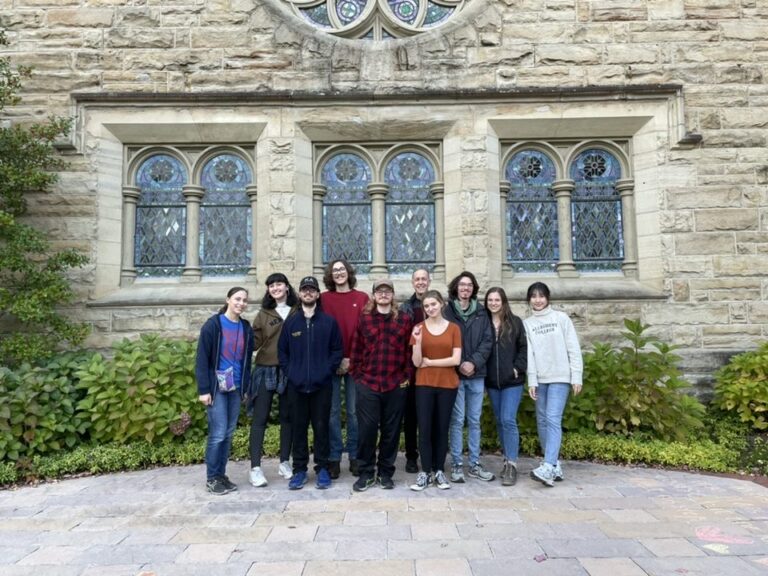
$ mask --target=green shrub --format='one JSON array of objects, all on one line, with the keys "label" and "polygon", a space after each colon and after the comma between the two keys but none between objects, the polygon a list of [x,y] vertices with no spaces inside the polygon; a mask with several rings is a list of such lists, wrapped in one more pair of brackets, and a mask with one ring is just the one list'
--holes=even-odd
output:
[{"label": "green shrub", "polygon": [[12,462],[0,462],[0,486],[4,486],[12,484],[17,482],[19,477],[18,475],[17,468]]},{"label": "green shrub", "polygon": [[88,428],[88,420],[75,408],[81,395],[73,381],[73,374],[84,361],[84,355],[69,353],[56,357],[43,366],[35,367],[24,365],[16,372],[0,367],[0,394],[4,400],[0,408],[0,460],[14,461],[75,446]]},{"label": "green shrub", "polygon": [[172,340],[153,335],[143,335],[137,340],[125,340],[115,345],[115,356],[109,360],[95,354],[78,373],[79,386],[86,395],[77,407],[85,413],[91,421],[90,438],[98,442],[167,441],[180,436],[200,438],[206,431],[206,414],[199,404],[194,373],[195,343],[181,340]]},{"label": "green shrub", "polygon": [[[97,474],[142,469],[157,466],[166,466],[198,464],[204,461],[205,439],[192,439],[181,441],[151,443],[144,441],[125,443],[91,444],[78,446],[70,451],[64,451],[44,456],[38,455],[17,464],[9,463],[0,463],[0,485],[6,485],[21,481],[49,480],[82,473]],[[234,432],[231,460],[247,460],[249,456],[249,427],[240,425]],[[264,457],[277,457],[279,444],[279,426],[268,426],[266,433],[264,447]]]},{"label": "green shrub", "polygon": [[768,341],[755,350],[734,356],[727,365],[718,370],[715,375],[715,393],[713,403],[721,409],[738,414],[742,422],[748,423],[757,430],[768,430]]},{"label": "green shrub", "polygon": [[[560,453],[561,458],[581,460],[585,459],[611,463],[660,465],[670,467],[719,472],[732,472],[738,469],[740,458],[739,452],[709,439],[703,439],[685,442],[653,440],[631,437],[584,432],[577,432],[564,435]],[[534,436],[524,437],[521,447],[525,453],[535,454],[538,449],[538,441]]]},{"label": "green shrub", "polygon": [[[60,306],[76,300],[68,274],[71,269],[83,266],[88,261],[85,255],[73,249],[55,250],[48,238],[49,234],[23,218],[27,213],[27,194],[47,192],[58,179],[56,172],[65,165],[55,150],[55,142],[69,133],[71,123],[68,119],[52,117],[44,122],[0,122],[0,322],[0,364],[15,367],[50,356],[64,343],[77,346],[85,337],[89,326],[74,321],[60,312]],[[19,102],[23,80],[31,75],[31,69],[24,66],[15,66],[8,57],[0,57],[0,111]],[[0,50],[8,55],[4,31],[0,30]]]},{"label": "green shrub", "polygon": [[669,440],[682,440],[701,427],[705,409],[699,401],[682,393],[681,389],[688,387],[676,365],[680,358],[673,353],[674,347],[646,334],[647,326],[636,320],[624,319],[626,331],[621,333],[628,341],[628,345],[618,348],[602,343],[595,344],[592,352],[584,354],[584,386],[581,395],[571,397],[564,416],[563,427],[574,432],[594,430],[622,435],[647,434],[654,438]]},{"label": "green shrub", "polygon": [[743,466],[747,471],[765,476],[768,475],[768,437],[764,436],[756,436],[752,437],[748,447],[744,452]]}]

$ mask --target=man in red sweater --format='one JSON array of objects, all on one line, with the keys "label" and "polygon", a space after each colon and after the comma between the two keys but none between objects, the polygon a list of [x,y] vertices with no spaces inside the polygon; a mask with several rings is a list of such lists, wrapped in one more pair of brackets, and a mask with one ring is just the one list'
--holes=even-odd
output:
[{"label": "man in red sweater", "polygon": [[346,423],[347,431],[346,444],[350,465],[350,470],[354,475],[358,476],[357,449],[357,439],[356,389],[354,379],[349,373],[350,356],[354,337],[361,312],[369,300],[367,294],[354,288],[357,282],[354,268],[344,259],[329,262],[325,270],[323,280],[327,290],[321,294],[320,302],[322,310],[336,320],[341,330],[343,345],[343,359],[333,380],[333,391],[329,426],[330,438],[329,471],[333,480],[339,477],[342,452],[345,448],[342,438],[341,415],[341,393],[344,388],[346,407]]}]

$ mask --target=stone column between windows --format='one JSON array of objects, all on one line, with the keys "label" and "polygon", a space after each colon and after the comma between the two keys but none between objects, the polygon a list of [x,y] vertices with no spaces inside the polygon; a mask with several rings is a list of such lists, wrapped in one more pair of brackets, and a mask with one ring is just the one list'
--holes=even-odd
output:
[{"label": "stone column between windows", "polygon": [[135,235],[137,203],[140,197],[140,188],[132,186],[124,186],[122,190],[123,201],[122,210],[122,242],[121,285],[125,285],[133,283],[137,275],[135,264]]},{"label": "stone column between windows", "polygon": [[256,283],[257,277],[257,219],[257,186],[252,184],[246,187],[246,193],[249,199],[251,208],[251,258],[247,275],[249,279]]},{"label": "stone column between windows", "polygon": [[182,274],[182,282],[199,282],[202,275],[199,258],[200,205],[204,194],[204,187],[188,184],[183,186],[182,191],[186,204],[186,252],[185,265]]},{"label": "stone column between windows", "polygon": [[636,221],[634,197],[634,179],[621,179],[616,182],[615,186],[620,195],[621,200],[622,218],[622,231],[624,242],[624,260],[622,266],[622,270],[625,276],[636,278],[638,274],[638,259],[637,242]]},{"label": "stone column between windows", "polygon": [[430,191],[434,202],[435,214],[435,263],[433,273],[433,277],[441,282],[445,282],[446,265],[445,258],[445,244],[444,199],[445,193],[443,181],[437,181],[430,184]]},{"label": "stone column between windows", "polygon": [[514,273],[513,268],[508,260],[507,253],[509,248],[507,238],[510,232],[507,228],[507,221],[506,223],[508,197],[511,190],[511,183],[505,179],[500,182],[500,224],[501,236],[500,240],[502,244],[501,256],[501,267],[503,276],[510,276]]},{"label": "stone column between windows", "polygon": [[553,182],[552,189],[557,200],[558,237],[559,249],[559,261],[556,266],[556,271],[560,277],[579,277],[573,261],[573,255],[571,221],[571,197],[572,193],[575,188],[575,184],[573,180],[568,179]]},{"label": "stone column between windows", "polygon": [[373,182],[368,184],[367,189],[368,194],[371,200],[372,236],[372,264],[370,270],[370,275],[386,275],[388,271],[386,260],[385,229],[386,229],[385,218],[385,201],[389,188],[388,184]]},{"label": "stone column between windows", "polygon": [[323,214],[323,200],[327,192],[327,188],[324,184],[315,183],[313,186],[313,224],[312,243],[313,257],[313,271],[314,275],[321,277],[323,273],[323,255],[322,236]]}]

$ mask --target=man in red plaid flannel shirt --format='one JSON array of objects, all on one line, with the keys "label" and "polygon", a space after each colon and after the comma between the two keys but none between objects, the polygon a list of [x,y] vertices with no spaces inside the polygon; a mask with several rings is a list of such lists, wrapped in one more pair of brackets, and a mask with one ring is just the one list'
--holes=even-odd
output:
[{"label": "man in red plaid flannel shirt", "polygon": [[[407,313],[398,312],[393,305],[394,289],[391,280],[384,279],[373,282],[373,299],[366,307],[360,317],[350,358],[350,371],[356,384],[357,400],[358,440],[357,453],[360,476],[353,486],[353,490],[361,492],[371,487],[378,481],[383,489],[392,489],[403,413],[408,383],[410,357],[408,344],[413,320]],[[378,437],[378,461],[376,455]]]}]

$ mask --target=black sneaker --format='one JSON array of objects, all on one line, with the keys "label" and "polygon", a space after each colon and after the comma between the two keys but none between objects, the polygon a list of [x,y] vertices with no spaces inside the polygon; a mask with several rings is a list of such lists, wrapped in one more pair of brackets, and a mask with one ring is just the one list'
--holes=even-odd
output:
[{"label": "black sneaker", "polygon": [[340,475],[340,461],[328,461],[328,471],[330,475],[331,479],[338,479]]},{"label": "black sneaker", "polygon": [[207,491],[215,495],[223,495],[229,492],[226,487],[224,483],[220,478],[216,477],[211,479],[206,482]]},{"label": "black sneaker", "polygon": [[419,468],[417,459],[408,459],[406,463],[405,470],[408,473],[417,473],[419,472]]},{"label": "black sneaker", "polygon": [[389,490],[394,489],[394,482],[392,477],[386,476],[380,476],[379,479],[379,483],[382,489]]},{"label": "black sneaker", "polygon": [[363,492],[374,485],[375,485],[376,481],[375,477],[362,477],[362,476],[357,479],[353,485],[353,490],[356,492]]},{"label": "black sneaker", "polygon": [[225,487],[227,492],[237,491],[237,485],[230,481],[229,477],[225,475],[221,477],[221,480]]},{"label": "black sneaker", "polygon": [[356,477],[360,476],[359,467],[359,461],[356,459],[351,459],[349,465],[349,469],[352,475]]}]

